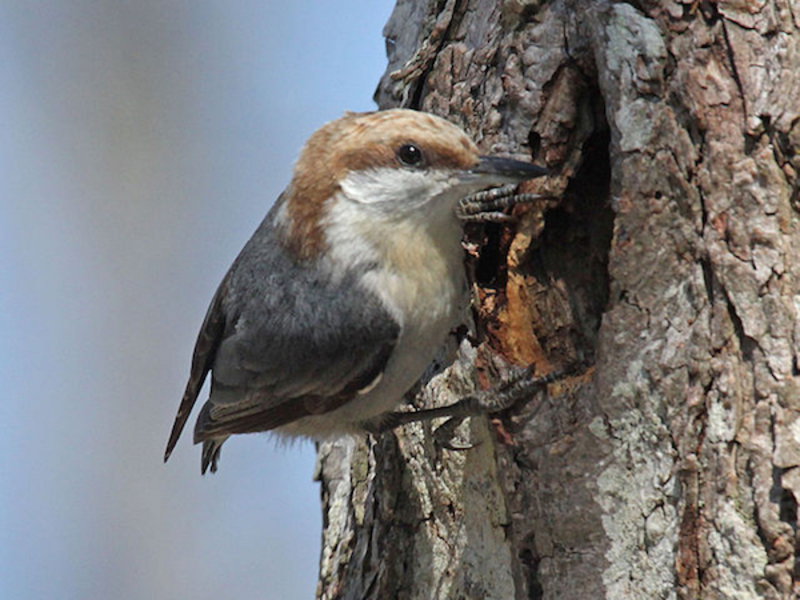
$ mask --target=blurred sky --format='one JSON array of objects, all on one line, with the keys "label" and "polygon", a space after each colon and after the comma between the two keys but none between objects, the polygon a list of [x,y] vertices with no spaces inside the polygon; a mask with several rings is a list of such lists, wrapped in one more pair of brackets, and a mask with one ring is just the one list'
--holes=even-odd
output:
[{"label": "blurred sky", "polygon": [[312,480],[314,448],[308,443],[278,449],[268,435],[242,436],[227,442],[218,473],[201,479],[199,449],[191,445],[191,425],[167,465],[161,464],[164,446],[186,380],[193,342],[209,301],[224,272],[289,179],[292,161],[310,132],[346,110],[371,110],[372,93],[386,64],[381,30],[392,9],[392,0],[114,1],[3,0],[0,5],[0,378],[0,599],[308,599],[315,590],[320,537],[319,488]]}]

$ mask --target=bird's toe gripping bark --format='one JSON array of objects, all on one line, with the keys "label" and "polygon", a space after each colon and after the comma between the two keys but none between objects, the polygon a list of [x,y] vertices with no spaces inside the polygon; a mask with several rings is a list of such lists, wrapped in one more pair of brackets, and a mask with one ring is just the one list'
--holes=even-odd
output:
[{"label": "bird's toe gripping bark", "polygon": [[520,368],[509,379],[498,386],[463,398],[449,405],[422,410],[384,413],[363,424],[364,428],[371,433],[378,435],[407,423],[426,421],[438,418],[448,418],[445,422],[435,430],[434,435],[436,441],[441,447],[452,450],[466,450],[472,448],[474,444],[464,444],[454,441],[456,428],[468,417],[495,414],[509,408],[518,402],[530,400],[534,393],[542,389],[547,385],[583,371],[586,366],[581,362],[562,369],[554,371],[541,377],[533,377],[532,367]]},{"label": "bird's toe gripping bark", "polygon": [[507,185],[500,187],[481,191],[463,198],[458,204],[456,212],[458,218],[463,221],[472,222],[485,222],[506,223],[513,222],[517,219],[503,211],[518,204],[529,203],[545,197],[539,194],[531,193],[516,193],[517,185]]}]

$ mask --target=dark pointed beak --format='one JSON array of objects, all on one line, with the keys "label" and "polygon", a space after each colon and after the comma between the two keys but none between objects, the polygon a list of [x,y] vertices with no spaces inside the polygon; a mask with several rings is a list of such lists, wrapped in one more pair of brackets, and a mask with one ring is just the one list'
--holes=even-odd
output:
[{"label": "dark pointed beak", "polygon": [[508,158],[492,156],[479,157],[479,163],[474,167],[463,172],[461,178],[464,183],[475,185],[483,185],[490,187],[508,184],[516,184],[526,180],[548,175],[548,170],[540,166]]},{"label": "dark pointed beak", "polygon": [[519,182],[535,178],[546,175],[548,171],[546,168],[536,165],[508,158],[489,156],[483,156],[479,158],[479,164],[470,171],[473,173],[484,176],[488,179],[494,176],[500,177],[509,182]]}]

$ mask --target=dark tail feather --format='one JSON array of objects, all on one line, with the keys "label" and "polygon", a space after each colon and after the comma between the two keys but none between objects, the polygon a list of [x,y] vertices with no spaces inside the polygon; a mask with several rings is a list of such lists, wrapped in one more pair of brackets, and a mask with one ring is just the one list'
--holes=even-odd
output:
[{"label": "dark tail feather", "polygon": [[210,467],[211,474],[217,471],[221,448],[226,439],[231,435],[227,433],[215,434],[208,431],[215,423],[211,415],[212,403],[209,401],[204,404],[199,414],[195,425],[194,436],[194,444],[203,443],[201,458],[201,472],[204,476]]},{"label": "dark tail feather", "polygon": [[205,475],[210,466],[211,473],[215,473],[217,471],[221,448],[226,438],[220,439],[212,439],[203,442],[202,458],[201,465],[201,474]]}]

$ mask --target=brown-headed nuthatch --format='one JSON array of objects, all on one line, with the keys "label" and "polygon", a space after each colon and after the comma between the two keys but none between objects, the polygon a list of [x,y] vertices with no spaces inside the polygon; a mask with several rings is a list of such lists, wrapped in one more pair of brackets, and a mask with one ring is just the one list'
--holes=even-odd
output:
[{"label": "brown-headed nuthatch", "polygon": [[210,397],[199,413],[194,432],[194,443],[203,443],[202,472],[216,470],[221,446],[230,435],[270,430],[317,439],[365,430],[380,415],[393,409],[423,373],[462,316],[467,299],[458,204],[465,197],[491,187],[516,183],[545,174],[544,168],[511,159],[479,156],[477,146],[461,129],[439,117],[409,110],[396,109],[369,113],[350,113],[321,127],[306,143],[295,166],[293,179],[225,275],[211,303],[196,342],[188,384],[180,404],[164,457],[168,459],[186,422],[207,375],[211,371]]}]

